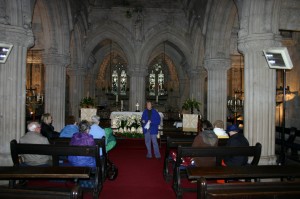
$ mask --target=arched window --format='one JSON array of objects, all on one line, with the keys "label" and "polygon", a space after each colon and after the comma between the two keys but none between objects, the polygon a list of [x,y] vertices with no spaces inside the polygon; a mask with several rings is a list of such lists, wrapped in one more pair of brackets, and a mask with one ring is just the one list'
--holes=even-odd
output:
[{"label": "arched window", "polygon": [[126,67],[120,62],[116,59],[113,61],[117,61],[112,67],[112,94],[117,95],[126,95],[127,87],[128,83],[127,80]]}]

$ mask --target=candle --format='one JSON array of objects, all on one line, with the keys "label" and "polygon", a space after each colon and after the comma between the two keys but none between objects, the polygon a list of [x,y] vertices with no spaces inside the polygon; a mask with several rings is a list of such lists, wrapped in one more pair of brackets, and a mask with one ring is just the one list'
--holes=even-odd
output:
[{"label": "candle", "polygon": [[116,102],[118,102],[118,95],[116,95]]},{"label": "candle", "polygon": [[121,100],[121,110],[123,110],[123,100]]},{"label": "candle", "polygon": [[139,105],[140,104],[136,103],[136,111],[139,111]]},{"label": "candle", "polygon": [[158,103],[158,95],[156,95],[156,103]]}]

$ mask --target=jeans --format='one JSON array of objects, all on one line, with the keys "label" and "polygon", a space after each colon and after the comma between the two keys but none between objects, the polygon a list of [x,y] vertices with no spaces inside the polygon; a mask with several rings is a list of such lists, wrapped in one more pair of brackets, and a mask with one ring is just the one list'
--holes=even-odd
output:
[{"label": "jeans", "polygon": [[150,134],[150,133],[148,130],[144,135],[146,147],[147,149],[147,158],[151,158],[152,156],[151,143],[152,141],[154,152],[154,154],[156,158],[160,158],[161,157],[157,141],[157,135],[155,134]]}]

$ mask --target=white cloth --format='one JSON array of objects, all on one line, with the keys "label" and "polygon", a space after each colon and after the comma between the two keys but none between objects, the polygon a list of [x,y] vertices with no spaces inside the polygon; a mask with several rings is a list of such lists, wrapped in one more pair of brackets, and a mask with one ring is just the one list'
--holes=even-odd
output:
[{"label": "white cloth", "polygon": [[148,121],[144,127],[147,131],[150,127],[150,121]]}]

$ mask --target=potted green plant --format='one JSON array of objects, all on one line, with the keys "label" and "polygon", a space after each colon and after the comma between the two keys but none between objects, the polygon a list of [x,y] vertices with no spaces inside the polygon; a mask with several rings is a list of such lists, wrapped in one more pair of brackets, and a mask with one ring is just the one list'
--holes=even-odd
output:
[{"label": "potted green plant", "polygon": [[83,120],[91,121],[91,118],[92,116],[97,114],[97,109],[95,107],[95,103],[93,98],[89,97],[84,97],[80,102],[80,106],[81,110],[80,108],[81,114],[80,119]]},{"label": "potted green plant", "polygon": [[83,108],[94,108],[95,106],[94,99],[90,97],[87,97],[83,98],[80,102],[80,107]]},{"label": "potted green plant", "polygon": [[188,98],[183,104],[182,108],[186,110],[191,110],[191,114],[195,113],[194,112],[194,108],[195,109],[199,110],[200,108],[201,103],[197,101],[194,99],[192,99]]}]

